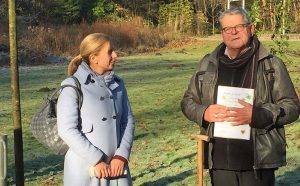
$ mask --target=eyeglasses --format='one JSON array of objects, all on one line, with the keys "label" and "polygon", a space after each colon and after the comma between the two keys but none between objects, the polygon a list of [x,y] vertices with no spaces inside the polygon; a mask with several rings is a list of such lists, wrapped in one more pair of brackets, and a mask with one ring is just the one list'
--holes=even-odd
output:
[{"label": "eyeglasses", "polygon": [[233,27],[225,27],[221,30],[227,34],[231,34],[234,29],[236,31],[234,32],[239,32],[243,30],[245,30],[243,29],[249,25],[249,23],[245,24],[239,24]]}]

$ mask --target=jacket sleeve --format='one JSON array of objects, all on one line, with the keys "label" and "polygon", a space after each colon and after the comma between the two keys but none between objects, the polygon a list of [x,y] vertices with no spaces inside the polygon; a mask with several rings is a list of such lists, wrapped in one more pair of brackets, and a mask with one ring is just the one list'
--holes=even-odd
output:
[{"label": "jacket sleeve", "polygon": [[193,75],[191,79],[187,89],[185,92],[181,102],[181,108],[184,115],[190,120],[195,122],[200,126],[206,128],[206,127],[208,123],[205,121],[204,120],[204,113],[208,106],[209,105],[204,105],[201,103],[201,99],[198,94],[200,93],[201,94],[202,89],[199,90],[198,91],[195,83],[199,83],[197,82],[196,81],[196,75],[200,68],[200,65],[204,59],[204,57],[200,62],[200,63],[196,71]]},{"label": "jacket sleeve", "polygon": [[269,127],[273,122],[273,116],[272,112],[264,108],[260,107],[253,106],[252,116],[250,126],[253,128],[263,129]]},{"label": "jacket sleeve", "polygon": [[[67,87],[62,90],[58,100],[57,109],[57,116],[58,134],[73,151],[80,156],[88,161],[92,165],[96,165],[101,159],[103,155],[103,152],[92,144],[82,133],[79,127],[78,115],[79,113],[78,102],[78,98],[75,89]],[[72,79],[67,79],[61,84],[70,84],[75,85]]]},{"label": "jacket sleeve", "polygon": [[300,110],[299,100],[296,93],[292,82],[285,65],[282,60],[274,56],[272,61],[275,72],[274,75],[275,80],[273,85],[273,89],[271,93],[273,101],[273,103],[267,103],[261,106],[262,108],[268,110],[272,113],[273,117],[272,119],[273,121],[272,123],[278,126],[280,126],[291,123],[298,119]]},{"label": "jacket sleeve", "polygon": [[124,92],[123,97],[123,110],[120,123],[121,131],[121,141],[119,146],[116,151],[115,155],[124,157],[128,162],[133,142],[134,134],[134,118],[129,101],[126,89],[123,83],[122,82]]}]

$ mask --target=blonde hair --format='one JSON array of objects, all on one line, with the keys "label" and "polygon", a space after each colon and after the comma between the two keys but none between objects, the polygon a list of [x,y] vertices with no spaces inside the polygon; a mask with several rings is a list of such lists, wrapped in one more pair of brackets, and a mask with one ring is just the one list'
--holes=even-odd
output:
[{"label": "blonde hair", "polygon": [[94,33],[86,36],[82,41],[80,45],[80,54],[73,58],[70,62],[68,66],[68,75],[70,76],[74,74],[77,70],[79,65],[84,61],[89,65],[90,64],[89,60],[89,56],[92,54],[95,54],[99,52],[102,48],[105,43],[110,42],[110,39],[108,35],[101,33]]}]

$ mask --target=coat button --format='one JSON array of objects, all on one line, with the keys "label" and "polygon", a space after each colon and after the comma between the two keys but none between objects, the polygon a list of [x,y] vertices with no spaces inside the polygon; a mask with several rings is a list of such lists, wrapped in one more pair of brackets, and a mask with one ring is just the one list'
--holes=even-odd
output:
[{"label": "coat button", "polygon": [[106,121],[108,119],[104,117],[103,116],[102,121]]},{"label": "coat button", "polygon": [[102,102],[105,98],[101,96],[100,99]]},{"label": "coat button", "polygon": [[114,116],[111,118],[115,119],[118,117]]},{"label": "coat button", "polygon": [[113,99],[113,96],[111,94],[110,99]]}]

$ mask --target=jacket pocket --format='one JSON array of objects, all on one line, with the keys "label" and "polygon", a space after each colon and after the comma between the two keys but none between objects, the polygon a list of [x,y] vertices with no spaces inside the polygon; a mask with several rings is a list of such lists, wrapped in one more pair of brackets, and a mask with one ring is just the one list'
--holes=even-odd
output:
[{"label": "jacket pocket", "polygon": [[82,124],[82,126],[81,130],[84,134],[89,133],[91,133],[93,130],[93,123],[91,122],[86,122]]},{"label": "jacket pocket", "polygon": [[205,71],[199,71],[196,75],[196,82],[195,80],[197,92],[198,96],[202,103],[207,103],[210,99],[212,95],[211,95],[213,92],[213,87],[212,85],[215,75],[214,73]]},{"label": "jacket pocket", "polygon": [[256,139],[256,145],[257,159],[256,157],[257,162],[256,162],[259,166],[263,166],[263,168],[275,168],[279,166],[284,165],[286,162],[286,144],[284,138],[279,132],[280,129],[274,128],[272,130],[258,129],[257,128]]}]

